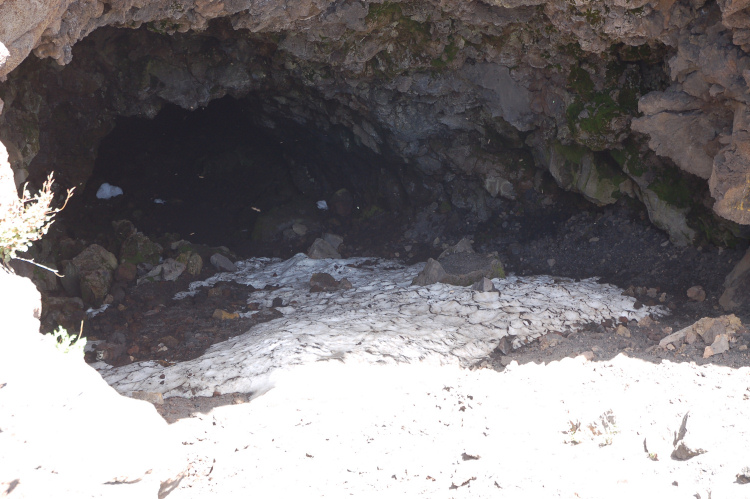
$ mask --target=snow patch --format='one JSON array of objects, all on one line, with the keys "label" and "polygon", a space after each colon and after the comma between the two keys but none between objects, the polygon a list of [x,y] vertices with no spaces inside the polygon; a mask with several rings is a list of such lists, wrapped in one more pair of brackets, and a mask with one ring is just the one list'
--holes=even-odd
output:
[{"label": "snow patch", "polygon": [[123,195],[123,191],[120,187],[114,186],[108,183],[103,183],[99,188],[95,196],[99,199],[109,199],[121,195]]},{"label": "snow patch", "polygon": [[[284,303],[283,317],[256,326],[244,334],[212,346],[200,358],[166,367],[154,362],[144,362],[116,368],[97,366],[104,378],[120,392],[144,391],[159,392],[166,396],[210,396],[214,393],[262,392],[272,388],[278,375],[293,367],[324,360],[336,360],[348,363],[379,364],[416,363],[469,366],[488,356],[505,336],[517,348],[547,333],[578,329],[584,324],[623,317],[639,320],[649,314],[664,315],[665,309],[658,307],[635,308],[635,298],[624,296],[619,288],[590,279],[578,281],[548,276],[510,277],[492,280],[498,292],[477,292],[468,288],[437,284],[424,287],[412,286],[411,281],[425,265],[406,266],[394,261],[362,258],[314,260],[300,253],[288,260],[258,258],[237,262],[238,272],[218,274],[205,281],[191,283],[190,291],[177,294],[175,300],[197,293],[198,288],[229,280],[256,287],[249,300],[270,307],[276,297]],[[333,292],[310,293],[309,281],[312,273],[327,272],[337,279],[347,278],[353,285],[352,289]],[[272,290],[262,290],[267,285],[278,287]]]}]

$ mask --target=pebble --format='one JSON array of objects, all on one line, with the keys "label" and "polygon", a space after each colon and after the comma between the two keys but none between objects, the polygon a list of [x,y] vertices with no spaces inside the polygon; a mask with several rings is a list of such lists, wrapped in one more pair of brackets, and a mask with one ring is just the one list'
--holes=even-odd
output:
[{"label": "pebble", "polygon": [[687,290],[687,295],[689,299],[698,302],[703,302],[706,297],[706,293],[702,287],[703,286],[693,286]]},{"label": "pebble", "polygon": [[512,357],[503,355],[503,356],[500,357],[500,364],[504,366],[508,366],[513,360],[513,358]]},{"label": "pebble", "polygon": [[630,338],[631,334],[628,328],[622,325],[619,325],[616,330],[616,334],[623,337]]},{"label": "pebble", "polygon": [[151,403],[157,405],[163,405],[164,403],[163,395],[158,392],[136,391],[132,391],[131,398],[136,399],[143,400]]},{"label": "pebble", "polygon": [[217,309],[212,313],[212,318],[220,320],[231,320],[239,318],[239,314],[235,312],[236,313],[230,313],[221,309]]},{"label": "pebble", "polygon": [[718,334],[711,345],[706,347],[704,351],[703,358],[708,358],[715,355],[725,352],[729,350],[729,343],[727,334]]}]

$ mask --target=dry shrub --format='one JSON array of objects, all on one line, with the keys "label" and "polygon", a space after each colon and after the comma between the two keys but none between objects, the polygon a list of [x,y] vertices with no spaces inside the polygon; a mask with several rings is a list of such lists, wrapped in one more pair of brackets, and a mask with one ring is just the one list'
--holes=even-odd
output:
[{"label": "dry shrub", "polygon": [[65,207],[73,192],[73,188],[68,189],[62,208],[50,208],[54,198],[52,187],[54,182],[52,173],[50,173],[39,192],[32,197],[27,188],[28,184],[24,185],[22,197],[16,201],[6,205],[4,213],[0,214],[0,262],[5,265],[13,258],[17,258],[16,253],[28,251],[32,242],[37,240],[47,233],[54,216]]}]

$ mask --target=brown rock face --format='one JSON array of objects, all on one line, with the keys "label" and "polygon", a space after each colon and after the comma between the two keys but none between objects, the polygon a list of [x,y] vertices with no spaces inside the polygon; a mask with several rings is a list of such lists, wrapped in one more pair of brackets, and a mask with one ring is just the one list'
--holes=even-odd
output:
[{"label": "brown rock face", "polygon": [[747,106],[743,104],[737,106],[735,111],[732,135],[730,144],[719,152],[714,159],[713,171],[709,183],[711,192],[716,201],[713,209],[723,217],[741,224],[750,224],[750,117]]},{"label": "brown rock face", "polygon": [[[1,87],[0,139],[7,145],[15,181],[37,178],[54,165],[70,185],[83,185],[91,175],[98,143],[112,129],[116,116],[155,116],[167,102],[192,111],[226,95],[262,101],[262,122],[271,123],[280,116],[326,132],[339,125],[352,134],[345,140],[379,154],[392,153],[420,175],[450,179],[453,205],[470,209],[486,219],[493,197],[515,198],[521,190],[526,166],[508,157],[507,150],[532,148],[536,164],[551,171],[562,188],[581,193],[597,204],[613,203],[623,195],[639,197],[653,221],[681,245],[695,238],[687,223],[694,200],[664,192],[674,185],[660,178],[673,165],[708,182],[716,214],[742,224],[750,223],[745,196],[749,163],[747,125],[750,31],[743,1],[696,2],[604,0],[583,6],[562,0],[444,1],[389,2],[302,0],[291,5],[277,0],[175,3],[170,0],[153,0],[135,7],[128,1],[84,4],[62,0],[28,9],[23,1],[0,4],[0,78],[9,78]],[[40,58],[50,58],[69,67],[59,71],[40,61],[21,63],[32,50]],[[352,211],[351,199],[341,199],[332,207],[344,218]],[[462,189],[463,178],[478,180],[480,190]],[[399,183],[413,185],[404,177],[383,183],[385,191]]]}]

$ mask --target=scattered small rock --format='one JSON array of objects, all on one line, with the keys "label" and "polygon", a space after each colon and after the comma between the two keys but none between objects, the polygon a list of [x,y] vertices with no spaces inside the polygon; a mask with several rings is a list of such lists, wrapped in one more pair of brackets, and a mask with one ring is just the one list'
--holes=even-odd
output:
[{"label": "scattered small rock", "polygon": [[184,272],[186,265],[170,258],[166,260],[161,264],[155,266],[145,275],[137,280],[138,286],[144,282],[165,281],[175,281]]},{"label": "scattered small rock", "polygon": [[672,459],[683,461],[704,453],[706,452],[705,450],[692,446],[684,441],[687,431],[687,422],[690,414],[688,411],[684,416],[679,430],[675,435],[673,443],[674,449],[671,455]]},{"label": "scattered small rock", "polygon": [[504,355],[502,356],[501,356],[499,361],[502,366],[508,366],[514,360],[513,358],[509,356]]},{"label": "scattered small rock", "polygon": [[164,403],[163,395],[158,392],[134,391],[131,394],[131,398],[145,401],[157,405],[163,405]]},{"label": "scattered small rock", "polygon": [[224,310],[220,309],[215,309],[212,315],[212,318],[220,320],[233,320],[239,318],[239,314],[235,312],[234,313],[230,313]]},{"label": "scattered small rock", "polygon": [[687,290],[687,295],[690,300],[698,302],[703,302],[706,297],[706,293],[702,286],[693,286]]},{"label": "scattered small rock", "polygon": [[310,280],[311,292],[327,292],[351,289],[352,285],[348,279],[344,278],[340,281],[337,281],[334,277],[327,273],[314,273]]},{"label": "scattered small rock", "polygon": [[179,345],[180,341],[176,338],[170,335],[160,338],[159,341],[170,348],[175,348]]},{"label": "scattered small rock", "polygon": [[704,351],[703,358],[708,358],[715,355],[725,352],[729,350],[729,343],[727,334],[718,334],[715,338],[712,344],[706,347]]},{"label": "scattered small rock", "polygon": [[631,334],[628,328],[622,325],[618,325],[616,332],[617,335],[627,338],[631,338]]},{"label": "scattered small rock", "polygon": [[471,289],[482,292],[486,292],[497,291],[495,287],[493,282],[489,279],[484,277],[472,285]]},{"label": "scattered small rock", "polygon": [[736,475],[737,481],[737,483],[744,484],[750,483],[750,466],[745,466],[741,471],[741,472]]},{"label": "scattered small rock", "polygon": [[639,321],[638,322],[638,326],[643,327],[649,327],[653,325],[654,323],[653,319],[651,319],[651,317],[647,315]]}]

